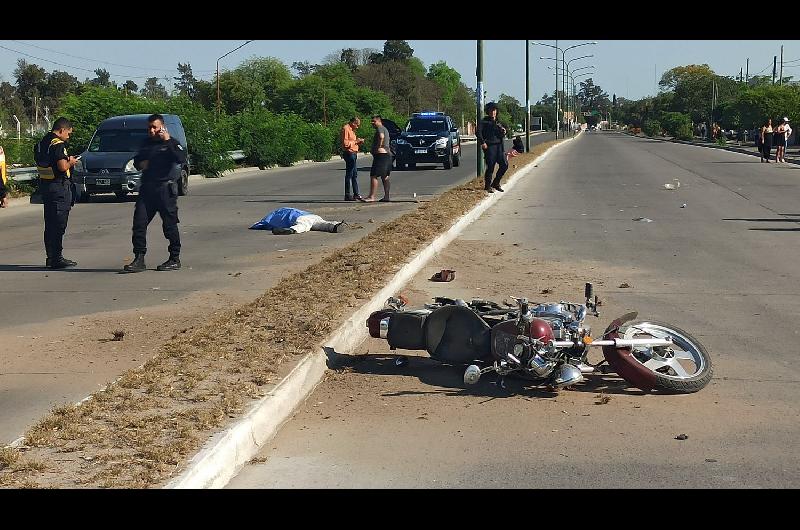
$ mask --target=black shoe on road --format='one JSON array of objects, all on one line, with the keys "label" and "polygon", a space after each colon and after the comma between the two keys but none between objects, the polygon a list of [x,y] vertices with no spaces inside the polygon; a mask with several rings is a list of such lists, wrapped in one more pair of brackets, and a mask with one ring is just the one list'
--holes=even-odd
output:
[{"label": "black shoe on road", "polygon": [[146,270],[146,267],[143,254],[138,254],[140,255],[135,255],[134,259],[131,263],[124,266],[123,269],[126,272],[134,273],[139,272]]},{"label": "black shoe on road", "polygon": [[47,257],[46,263],[46,267],[52,269],[61,269],[76,266],[77,262],[67,259],[63,257],[51,259]]},{"label": "black shoe on road", "polygon": [[494,189],[491,187],[487,187],[486,186],[485,191],[489,193],[494,193]]},{"label": "black shoe on road", "polygon": [[504,192],[504,191],[500,186],[499,184],[495,185],[491,185],[493,186],[491,187],[500,192]]},{"label": "black shoe on road", "polygon": [[171,258],[156,267],[158,271],[168,271],[177,270],[181,268],[181,264],[179,258]]},{"label": "black shoe on road", "polygon": [[334,233],[339,233],[343,232],[347,230],[347,224],[343,221],[338,223],[337,223],[334,228]]}]

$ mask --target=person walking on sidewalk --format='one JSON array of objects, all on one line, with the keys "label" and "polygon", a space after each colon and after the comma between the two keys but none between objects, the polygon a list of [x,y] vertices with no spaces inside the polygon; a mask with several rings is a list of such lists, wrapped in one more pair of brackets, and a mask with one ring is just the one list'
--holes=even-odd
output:
[{"label": "person walking on sidewalk", "polygon": [[772,119],[768,118],[766,123],[761,127],[759,136],[761,148],[761,162],[765,162],[769,163],[770,159],[773,140],[773,134]]},{"label": "person walking on sidewalk", "polygon": [[[493,194],[495,190],[503,192],[500,183],[502,177],[508,169],[508,163],[504,152],[503,139],[506,133],[506,129],[498,123],[497,118],[498,108],[496,103],[490,102],[485,105],[485,115],[476,131],[477,141],[483,151],[486,165],[484,178],[485,182],[485,191]],[[499,165],[499,170],[492,180],[495,164]]]},{"label": "person walking on sidewalk", "polygon": [[[357,137],[356,131],[360,126],[361,120],[357,117],[352,117],[349,122],[342,127],[340,138],[342,152],[342,156],[346,163],[345,176],[345,186],[344,201],[353,201],[361,199],[358,183],[357,158],[359,147],[363,144],[365,140]],[[352,185],[352,195],[351,192],[351,183]]]},{"label": "person walking on sidewalk", "polygon": [[140,272],[145,270],[146,236],[147,228],[157,212],[161,217],[164,236],[169,240],[169,259],[157,267],[160,272],[181,269],[180,257],[181,246],[178,225],[179,221],[177,201],[178,193],[177,179],[182,165],[186,163],[187,157],[186,150],[176,139],[171,137],[164,124],[164,117],[159,114],[152,114],[148,119],[148,136],[134,158],[134,166],[143,171],[140,188],[133,215],[132,239],[134,259],[131,263],[124,266],[124,272]]}]

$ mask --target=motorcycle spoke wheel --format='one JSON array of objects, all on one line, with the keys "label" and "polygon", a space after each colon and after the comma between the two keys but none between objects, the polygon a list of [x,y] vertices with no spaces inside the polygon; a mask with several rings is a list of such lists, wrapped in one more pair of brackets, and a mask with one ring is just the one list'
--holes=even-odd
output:
[{"label": "motorcycle spoke wheel", "polygon": [[620,338],[626,339],[671,338],[674,344],[670,347],[632,348],[633,358],[656,375],[656,387],[674,392],[683,393],[695,392],[706,386],[711,379],[713,373],[710,356],[702,344],[688,333],[669,324],[656,321],[639,321],[625,324],[619,331]]}]

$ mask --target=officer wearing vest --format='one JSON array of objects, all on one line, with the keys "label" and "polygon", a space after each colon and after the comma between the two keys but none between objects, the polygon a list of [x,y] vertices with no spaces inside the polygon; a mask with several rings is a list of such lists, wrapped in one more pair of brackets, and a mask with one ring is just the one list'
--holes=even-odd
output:
[{"label": "officer wearing vest", "polygon": [[8,191],[6,185],[7,178],[6,171],[6,166],[4,150],[0,146],[0,208],[4,208],[8,206]]},{"label": "officer wearing vest", "polygon": [[156,268],[160,271],[179,270],[181,266],[179,257],[181,246],[178,228],[179,223],[177,202],[178,190],[177,180],[180,176],[180,169],[187,159],[186,151],[177,140],[171,137],[164,125],[164,117],[158,113],[148,117],[148,136],[134,158],[134,166],[143,171],[139,193],[136,203],[133,218],[133,233],[132,237],[134,260],[123,267],[125,272],[140,272],[145,270],[146,236],[147,227],[157,212],[161,217],[164,236],[169,240],[169,259]]},{"label": "officer wearing vest", "polygon": [[[483,150],[486,166],[484,178],[486,191],[493,194],[495,190],[502,192],[504,191],[500,185],[501,178],[508,169],[508,162],[504,154],[503,140],[507,131],[497,120],[498,107],[496,103],[488,102],[485,107],[486,115],[476,129],[477,143]],[[493,180],[492,174],[497,163],[499,169]]]},{"label": "officer wearing vest", "polygon": [[44,207],[44,240],[47,257],[46,266],[51,269],[61,269],[77,265],[74,261],[64,258],[62,254],[62,241],[68,222],[70,210],[74,203],[74,195],[71,170],[77,162],[76,157],[67,155],[66,143],[73,131],[71,122],[62,116],[54,122],[51,131],[33,148],[39,177],[39,186]]}]

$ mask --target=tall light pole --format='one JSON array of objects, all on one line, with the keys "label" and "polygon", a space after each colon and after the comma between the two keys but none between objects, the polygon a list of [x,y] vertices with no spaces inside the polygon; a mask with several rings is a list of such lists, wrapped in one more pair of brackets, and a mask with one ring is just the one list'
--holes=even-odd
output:
[{"label": "tall light pole", "polygon": [[[565,78],[571,79],[573,77],[568,69],[569,61],[567,64],[567,70],[562,73],[567,77]],[[588,69],[592,69],[594,68],[593,64],[588,66],[579,68],[573,71],[573,73],[582,70]],[[574,118],[575,108],[574,103],[571,108],[572,108],[573,116]],[[573,92],[572,96],[568,100],[574,97],[574,81],[573,83]],[[568,105],[567,109],[568,113],[570,108]],[[554,68],[548,67],[547,68],[552,70]],[[588,73],[581,75],[589,75]],[[566,92],[565,90],[565,98],[566,96]],[[541,59],[546,59],[545,57]],[[568,88],[569,84],[568,86],[564,88]]]},{"label": "tall light pole", "polygon": [[[541,45],[549,47],[554,48],[562,53],[562,77],[566,68],[566,64],[565,55],[568,50],[582,46],[589,45],[596,45],[598,41],[587,42],[575,45],[562,49],[557,46],[558,42],[557,41],[555,46],[543,43],[535,42],[531,43],[534,45]],[[556,72],[556,99],[558,99],[557,95],[558,89],[558,73]],[[566,88],[566,76],[562,81],[564,88]],[[556,70],[558,69],[558,63],[556,63]],[[558,120],[557,122],[557,135],[558,133]],[[557,61],[557,55],[556,58]]]},{"label": "tall light pole", "polygon": [[219,117],[221,107],[220,86],[219,61],[223,58],[253,41],[249,40],[244,43],[236,48],[228,52],[222,56],[217,59],[216,67],[217,87],[217,117]]},{"label": "tall light pole", "polygon": [[[587,58],[594,57],[593,53],[583,56],[574,58],[569,61],[567,61],[562,73],[563,77],[565,83],[570,74],[569,66],[571,62],[582,59]],[[569,84],[565,84],[563,89],[567,103],[567,114],[570,110],[570,99],[566,96],[568,85]],[[540,57],[540,59],[545,60],[554,60],[558,62],[557,58]],[[575,109],[572,108],[573,114]]]},{"label": "tall light pole", "polygon": [[[479,126],[482,118],[484,104],[483,103],[484,98],[483,75],[483,40],[477,40],[477,58],[476,75],[477,79],[476,98],[476,130]],[[484,171],[483,165],[482,148],[478,144],[476,162],[477,176],[480,177]]]},{"label": "tall light pole", "polygon": [[526,145],[526,152],[530,152],[530,101],[530,61],[529,57],[530,45],[530,41],[526,40],[525,50],[526,48],[526,110],[525,123]]}]

